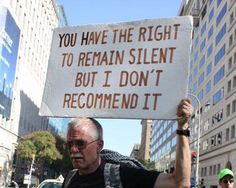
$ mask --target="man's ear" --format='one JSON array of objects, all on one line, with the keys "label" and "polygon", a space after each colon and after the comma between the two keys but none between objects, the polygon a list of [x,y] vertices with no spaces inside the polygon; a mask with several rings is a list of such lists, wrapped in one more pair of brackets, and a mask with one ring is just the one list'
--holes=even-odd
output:
[{"label": "man's ear", "polygon": [[104,144],[104,141],[102,140],[98,140],[98,144],[97,151],[99,154],[103,148]]}]

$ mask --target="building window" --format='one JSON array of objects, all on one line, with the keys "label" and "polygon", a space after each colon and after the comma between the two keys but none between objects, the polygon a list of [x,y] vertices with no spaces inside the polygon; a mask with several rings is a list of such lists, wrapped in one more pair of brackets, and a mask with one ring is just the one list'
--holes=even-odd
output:
[{"label": "building window", "polygon": [[234,20],[234,13],[233,11],[230,15],[230,25]]},{"label": "building window", "polygon": [[230,35],[229,40],[229,46],[230,48],[233,43],[233,35]]},{"label": "building window", "polygon": [[212,44],[208,47],[207,52],[207,57],[208,57],[212,54],[213,48],[213,44]]},{"label": "building window", "polygon": [[213,7],[210,12],[208,17],[208,21],[209,23],[212,19],[214,15],[214,7]]},{"label": "building window", "polygon": [[219,50],[215,56],[215,65],[220,61],[225,54],[225,45],[223,45],[220,50]]},{"label": "building window", "polygon": [[216,26],[218,26],[218,25],[224,16],[227,10],[227,3],[225,3],[225,4],[216,18]]},{"label": "building window", "polygon": [[215,135],[211,137],[211,147],[217,146],[216,145],[216,135]]},{"label": "building window", "polygon": [[234,125],[232,126],[231,127],[231,139],[235,138],[235,125]]},{"label": "building window", "polygon": [[226,22],[224,25],[216,36],[215,40],[215,44],[217,47],[217,45],[221,40],[225,34],[226,32]]},{"label": "building window", "polygon": [[205,48],[206,40],[206,39],[204,39],[201,44],[200,47],[200,52],[203,52],[201,51]]},{"label": "building window", "polygon": [[229,137],[230,131],[228,127],[226,130],[226,142],[229,141]]},{"label": "building window", "polygon": [[236,86],[236,76],[234,76],[233,79],[233,88],[235,88]]},{"label": "building window", "polygon": [[236,112],[236,101],[235,99],[232,103],[232,113]]},{"label": "building window", "polygon": [[225,70],[223,65],[219,70],[214,76],[214,85],[216,85],[224,76]]},{"label": "building window", "polygon": [[213,33],[213,27],[212,25],[208,32],[208,41],[210,39]]},{"label": "building window", "polygon": [[230,104],[228,104],[226,108],[226,115],[227,117],[230,116]]},{"label": "building window", "polygon": [[231,90],[231,80],[229,80],[227,86],[227,92],[229,93]]},{"label": "building window", "polygon": [[217,139],[217,145],[221,145],[222,143],[222,132],[220,132],[219,134],[218,132]]},{"label": "building window", "polygon": [[216,103],[220,102],[223,97],[223,89],[222,88],[218,90],[213,96],[213,105],[218,104]]},{"label": "building window", "polygon": [[198,81],[198,85],[201,85],[204,80],[204,71],[199,77]]},{"label": "building window", "polygon": [[209,80],[205,87],[205,94],[209,93],[211,89],[211,80]]},{"label": "building window", "polygon": [[199,63],[199,69],[201,69],[201,68],[205,63],[205,56],[204,54]]},{"label": "building window", "polygon": [[217,0],[217,8],[219,6],[222,1],[223,0]]},{"label": "building window", "polygon": [[228,70],[230,70],[232,66],[232,57],[230,57],[228,61]]},{"label": "building window", "polygon": [[208,140],[204,140],[203,143],[203,151],[207,150],[208,148]]},{"label": "building window", "polygon": [[206,74],[207,76],[211,73],[212,69],[212,62],[210,62],[207,66]]},{"label": "building window", "polygon": [[202,27],[201,30],[201,37],[203,35],[206,29],[206,22],[205,22]]}]

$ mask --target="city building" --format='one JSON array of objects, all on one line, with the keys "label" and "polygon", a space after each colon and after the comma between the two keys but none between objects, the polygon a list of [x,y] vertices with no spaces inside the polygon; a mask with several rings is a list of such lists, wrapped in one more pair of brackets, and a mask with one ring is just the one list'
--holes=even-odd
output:
[{"label": "city building", "polygon": [[145,161],[149,161],[150,159],[150,152],[151,140],[152,128],[152,124],[153,124],[152,120],[148,120],[144,119],[141,122],[142,127],[141,136],[141,143],[139,149],[139,157],[137,157],[141,160]]},{"label": "city building", "polygon": [[140,144],[135,144],[133,147],[132,151],[131,152],[130,157],[134,158],[138,160],[139,160],[139,154]]},{"label": "city building", "polygon": [[0,130],[1,134],[0,141],[0,181],[4,186],[10,181],[11,175],[15,172],[22,175],[21,180],[24,174],[20,173],[24,171],[28,164],[24,166],[18,167],[13,164],[13,155],[19,138],[34,131],[41,130],[49,130],[48,118],[38,115],[43,93],[44,85],[46,77],[48,61],[50,53],[52,34],[55,27],[66,25],[67,23],[62,6],[57,7],[54,0],[41,0],[37,1],[28,0],[24,1],[8,0],[0,0],[0,61]]},{"label": "city building", "polygon": [[[189,98],[191,98],[195,110],[190,123],[191,133],[190,142],[192,153],[194,160],[192,164],[192,179],[197,177],[197,181],[202,187],[209,188],[213,188],[218,186],[217,174],[221,168],[230,167],[234,172],[236,169],[236,163],[234,159],[236,152],[236,134],[235,130],[236,122],[236,0],[183,0],[180,7],[178,16],[193,15],[193,35],[191,55],[191,60],[189,64]],[[172,150],[176,143],[175,130],[177,126],[176,121],[171,127],[169,127],[172,122],[159,120],[154,122],[152,133],[151,152],[151,161],[155,161],[157,169],[161,170],[165,170],[168,164],[174,164],[175,154]],[[199,155],[199,161],[195,160]]]},{"label": "city building", "polygon": [[169,172],[173,170],[175,159],[176,153],[175,149],[176,149],[177,136],[176,138],[177,121],[157,120],[155,120],[153,124],[152,131],[151,141],[150,160],[151,162],[155,162],[155,166],[157,170]]},{"label": "city building", "polygon": [[[231,167],[234,172],[236,169],[236,161],[234,160],[236,155],[236,136],[235,132],[236,120],[236,0],[193,0],[191,1],[183,1],[178,15],[192,15],[194,19],[194,26],[192,47],[190,67],[189,84],[189,92],[193,94],[193,104],[196,110],[191,122],[191,147],[193,152],[197,151],[197,144],[199,140],[200,146],[199,153],[196,154],[200,156],[199,162],[193,166],[192,170],[193,177],[198,174],[198,181],[201,186],[215,188],[218,184],[217,175],[220,169],[226,166]],[[198,168],[199,173],[196,173],[197,166]],[[200,132],[197,131],[200,125]]]}]

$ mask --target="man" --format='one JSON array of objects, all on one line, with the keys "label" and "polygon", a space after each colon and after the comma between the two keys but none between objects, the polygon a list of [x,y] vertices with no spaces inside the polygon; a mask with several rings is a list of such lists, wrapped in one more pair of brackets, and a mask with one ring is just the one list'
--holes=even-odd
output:
[{"label": "man", "polygon": [[[109,163],[107,163],[101,159],[100,153],[102,150],[104,145],[101,125],[95,120],[91,118],[76,118],[68,124],[67,140],[67,144],[73,166],[77,170],[69,174],[65,179],[63,186],[65,188],[102,188],[106,187],[121,188],[181,188],[190,187],[191,162],[191,157],[188,140],[189,132],[189,127],[188,122],[193,112],[193,108],[188,99],[182,99],[177,108],[178,123],[177,138],[176,161],[175,171],[171,174],[162,173],[155,171],[151,171],[141,168],[136,168],[129,165],[122,165],[118,166],[118,172],[115,170],[112,172],[106,170]],[[112,180],[108,180],[111,176],[115,176]],[[116,183],[110,184],[115,178]]]},{"label": "man", "polygon": [[224,169],[222,169],[218,175],[219,185],[223,188],[233,188],[234,186],[234,174],[230,169],[226,168]]}]

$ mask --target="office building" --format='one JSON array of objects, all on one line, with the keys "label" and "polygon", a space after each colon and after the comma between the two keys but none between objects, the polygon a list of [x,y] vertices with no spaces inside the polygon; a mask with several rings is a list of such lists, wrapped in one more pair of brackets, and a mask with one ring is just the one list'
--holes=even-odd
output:
[{"label": "office building", "polygon": [[55,0],[40,0],[36,1],[28,0],[23,1],[13,0],[0,0],[0,6],[1,10],[0,14],[1,20],[1,40],[0,47],[1,51],[0,74],[1,97],[0,108],[0,130],[1,134],[0,141],[0,182],[2,182],[4,187],[10,180],[12,171],[23,170],[22,168],[17,170],[14,164],[12,170],[12,158],[17,144],[18,138],[22,136],[38,130],[48,130],[48,118],[39,116],[38,112],[41,102],[47,70],[47,66],[49,57],[53,29],[58,26],[59,22],[58,10],[54,1]]},{"label": "office building", "polygon": [[[235,133],[236,119],[236,0],[193,0],[191,1],[183,1],[178,15],[192,15],[194,19],[194,27],[190,67],[189,84],[190,92],[196,96],[193,99],[193,105],[200,111],[196,110],[191,122],[191,147],[193,152],[197,151],[198,125],[198,119],[200,116],[200,143],[199,178],[198,180],[202,187],[209,187],[213,188],[218,186],[217,175],[220,169],[226,167],[230,167],[234,172],[236,169],[236,161],[234,160],[236,155],[236,137]],[[196,165],[193,165],[192,175],[196,174]],[[199,104],[195,98],[199,99]]]}]

